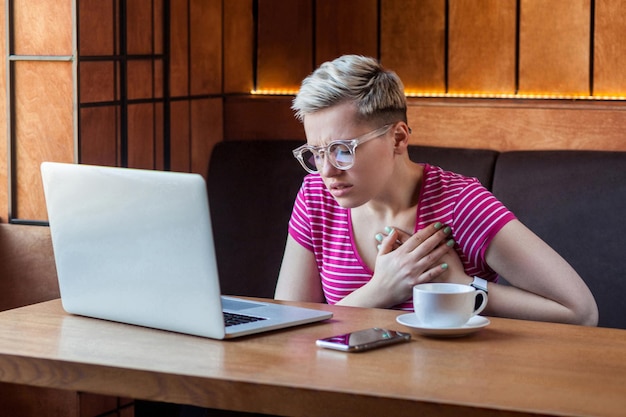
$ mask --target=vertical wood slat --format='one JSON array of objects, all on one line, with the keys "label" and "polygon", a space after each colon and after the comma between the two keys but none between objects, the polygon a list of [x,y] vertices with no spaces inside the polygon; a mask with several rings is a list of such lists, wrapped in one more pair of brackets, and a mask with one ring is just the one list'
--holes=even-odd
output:
[{"label": "vertical wood slat", "polygon": [[25,61],[14,63],[15,95],[15,168],[13,172],[17,180],[15,211],[13,217],[32,220],[47,219],[47,215],[39,170],[40,162],[47,161],[73,162],[74,158],[73,111],[73,89],[72,62],[41,62]]},{"label": "vertical wood slat", "polygon": [[548,2],[539,0],[521,0],[520,24],[519,79],[519,92],[526,94],[548,94],[585,95],[589,94],[590,66],[590,0],[552,0]]},{"label": "vertical wood slat", "polygon": [[229,0],[224,3],[224,36],[223,40],[224,56],[223,88],[225,93],[250,93],[254,87],[253,67],[254,37],[253,0]]},{"label": "vertical wood slat", "polygon": [[170,103],[170,167],[171,171],[186,172],[190,171],[190,140],[191,136],[190,125],[190,100],[178,100]]},{"label": "vertical wood slat", "polygon": [[163,2],[167,0],[153,0],[153,54],[164,54],[163,22],[164,24],[164,6]]},{"label": "vertical wood slat", "polygon": [[[8,159],[7,132],[7,99],[7,81],[6,64],[0,65],[0,221],[6,222],[9,216],[8,179],[8,167],[7,163]],[[5,10],[4,3],[0,7],[0,34],[7,34]],[[7,56],[6,46],[7,42],[0,42],[0,52],[3,56]]]},{"label": "vertical wood slat", "polygon": [[626,0],[595,0],[595,9],[594,74],[593,95],[617,95],[626,93],[626,48],[626,24]]},{"label": "vertical wood slat", "polygon": [[511,94],[515,93],[516,83],[516,0],[485,0],[480,2],[480,13],[476,12],[476,2],[472,0],[458,0],[450,2],[449,17],[449,39],[448,92],[453,93],[500,93]]},{"label": "vertical wood slat", "polygon": [[106,106],[81,109],[80,114],[81,123],[80,126],[80,143],[79,154],[81,163],[110,166],[114,166],[118,165],[119,159],[117,142],[118,138],[119,115],[118,117],[119,106]]},{"label": "vertical wood slat", "polygon": [[258,24],[257,73],[256,88],[261,89],[286,89],[291,90],[298,89],[303,78],[313,70],[312,0],[258,0]]},{"label": "vertical wood slat", "polygon": [[[109,105],[108,106],[79,109],[79,144],[77,160],[82,163],[99,165],[116,166],[120,163],[119,146],[119,106]],[[78,56],[90,56],[111,57],[118,52],[119,27],[117,23],[119,8],[119,0],[94,1],[78,0],[77,6],[80,19],[78,23]],[[119,71],[120,65],[111,58],[110,60],[96,61],[80,61],[78,70],[79,74],[79,104],[113,102],[120,98]]]},{"label": "vertical wood slat", "polygon": [[132,104],[127,106],[128,116],[128,167],[132,168],[147,169],[155,169],[155,134],[154,130],[155,119],[154,106],[151,102],[144,104]]},{"label": "vertical wood slat", "polygon": [[436,93],[444,93],[446,89],[445,82],[445,0],[381,0],[381,32],[380,36],[381,62],[397,73],[403,81],[406,91],[426,91]]},{"label": "vertical wood slat", "polygon": [[222,0],[190,0],[190,27],[188,28],[190,35],[190,95],[215,94],[221,93],[222,85]]},{"label": "vertical wood slat", "polygon": [[165,114],[164,103],[157,101],[153,105],[154,116],[153,120],[154,138],[154,144],[155,148],[154,153],[154,169],[159,170],[164,170],[166,165],[165,157],[166,157],[164,149],[165,145],[165,133],[164,128],[165,124],[164,122]]},{"label": "vertical wood slat", "polygon": [[174,1],[170,3],[170,34],[169,38],[170,48],[170,78],[169,83],[171,97],[180,97],[189,95],[189,78],[188,74],[189,68],[188,55],[189,49],[187,20],[188,18],[188,1]]},{"label": "vertical wood slat", "polygon": [[358,54],[378,58],[378,19],[377,0],[316,0],[316,7],[315,49],[316,57],[316,66],[345,54]]},{"label": "vertical wood slat", "polygon": [[135,0],[126,2],[126,16],[127,22],[126,27],[127,53],[131,55],[145,55],[152,54],[153,50],[153,32],[152,21],[153,17],[152,4],[152,0]]}]

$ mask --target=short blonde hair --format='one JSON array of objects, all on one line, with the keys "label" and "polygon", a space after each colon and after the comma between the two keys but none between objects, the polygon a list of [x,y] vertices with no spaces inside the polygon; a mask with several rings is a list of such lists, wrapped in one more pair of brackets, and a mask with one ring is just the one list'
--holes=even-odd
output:
[{"label": "short blonde hair", "polygon": [[375,59],[358,55],[344,55],[332,61],[325,62],[317,69],[303,80],[300,90],[293,101],[292,107],[298,120],[303,121],[305,116],[344,102],[352,102],[356,105],[358,117],[365,120],[374,119],[380,119],[387,123],[398,121],[407,121],[406,110],[406,99],[402,82],[395,72],[387,70]]}]

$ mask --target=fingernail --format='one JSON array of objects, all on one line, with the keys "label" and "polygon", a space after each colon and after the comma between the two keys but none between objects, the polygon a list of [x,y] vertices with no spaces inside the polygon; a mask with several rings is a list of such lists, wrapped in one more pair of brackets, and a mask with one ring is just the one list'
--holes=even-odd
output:
[{"label": "fingernail", "polygon": [[451,228],[448,226],[446,226],[443,231],[444,231],[445,234],[450,234],[451,232]]},{"label": "fingernail", "polygon": [[394,229],[394,228],[388,226],[384,228],[384,230],[386,234],[390,234],[393,233]]},{"label": "fingernail", "polygon": [[446,244],[447,246],[452,247],[454,246],[455,242],[453,239],[451,239],[447,241]]},{"label": "fingernail", "polygon": [[445,270],[446,269],[448,269],[448,265],[447,263],[443,263],[441,266],[441,268]]},{"label": "fingernail", "polygon": [[382,242],[384,237],[383,236],[381,233],[379,233],[375,235],[375,239],[379,242]]},{"label": "fingernail", "polygon": [[381,245],[377,245],[378,252],[379,251],[381,250]]},{"label": "fingernail", "polygon": [[437,231],[438,230],[444,225],[440,222],[436,222],[434,225],[434,227]]}]

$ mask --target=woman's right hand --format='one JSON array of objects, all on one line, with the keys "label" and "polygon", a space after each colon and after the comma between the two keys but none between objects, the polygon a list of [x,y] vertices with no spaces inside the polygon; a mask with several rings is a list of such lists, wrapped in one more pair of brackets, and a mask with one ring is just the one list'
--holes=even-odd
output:
[{"label": "woman's right hand", "polygon": [[388,308],[402,303],[412,297],[412,288],[417,284],[434,280],[446,271],[447,265],[443,264],[442,259],[451,249],[455,242],[449,236],[451,231],[449,227],[437,222],[419,231],[413,235],[393,228],[388,230],[380,243],[373,276],[367,284],[344,299],[342,304]]}]

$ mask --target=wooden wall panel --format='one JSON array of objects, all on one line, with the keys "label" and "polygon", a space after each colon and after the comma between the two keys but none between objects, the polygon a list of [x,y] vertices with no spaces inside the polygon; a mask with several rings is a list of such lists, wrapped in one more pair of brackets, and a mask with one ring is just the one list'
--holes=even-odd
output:
[{"label": "wooden wall panel", "polygon": [[7,416],[24,417],[35,416],[58,417],[79,417],[79,406],[78,393],[74,391],[44,388],[32,386],[26,386],[7,383],[0,383],[0,405],[3,414]]},{"label": "wooden wall panel", "polygon": [[115,68],[116,64],[112,61],[85,61],[79,63],[79,70],[80,74],[79,85],[79,101],[82,103],[93,103],[111,101],[115,100],[118,95],[115,91],[118,91],[118,77],[116,77]]},{"label": "wooden wall panel", "polygon": [[223,117],[223,104],[221,98],[215,98],[204,100],[194,100],[191,104],[191,172],[199,173],[206,178],[211,154],[214,145],[223,139],[223,131],[221,128]]},{"label": "wooden wall panel", "polygon": [[79,148],[80,162],[88,164],[111,166],[116,166],[120,163],[118,149],[119,125],[119,107],[115,106],[107,106],[103,107],[91,107],[80,109],[80,139]]},{"label": "wooden wall panel", "polygon": [[73,89],[72,64],[68,62],[40,62],[26,61],[15,63],[15,117],[15,173],[17,181],[16,200],[16,209],[13,217],[32,220],[47,219],[39,166],[44,161],[72,162],[74,158],[73,117]]},{"label": "wooden wall panel", "polygon": [[480,13],[475,13],[476,5],[475,0],[458,0],[450,2],[449,17],[449,38],[448,93],[480,93],[515,94],[516,84],[516,0],[485,0],[480,3]]},{"label": "wooden wall panel", "polygon": [[73,25],[72,16],[72,8],[73,0],[59,0],[55,1],[37,0],[12,0],[14,24],[14,53],[18,55],[73,55],[73,42],[71,29]]},{"label": "wooden wall panel", "polygon": [[519,77],[519,92],[527,94],[589,95],[590,65],[590,0],[521,0],[520,25]]},{"label": "wooden wall panel", "polygon": [[[615,150],[626,151],[626,138],[623,134],[626,129],[626,103],[588,102],[584,103],[543,100],[530,100],[438,99],[423,99],[409,98],[408,114],[409,124],[413,130],[410,140],[411,144],[431,146],[481,148],[503,151],[537,149],[562,149]],[[295,119],[289,109],[291,97],[256,97],[249,99],[239,97],[226,100],[224,112],[224,140],[281,140],[290,139],[305,140],[303,128]]]},{"label": "wooden wall panel", "polygon": [[197,99],[186,101],[171,102],[171,170],[181,172],[193,172],[198,173],[206,177],[211,152],[215,144],[223,139],[224,135],[221,126],[223,118],[223,106],[221,98],[212,98],[208,99]]},{"label": "wooden wall panel", "polygon": [[380,58],[382,63],[395,71],[403,81],[406,91],[422,91],[442,93],[446,92],[445,77],[445,24],[446,20],[445,11],[445,0],[381,0]]},{"label": "wooden wall panel", "polygon": [[242,97],[227,97],[224,102],[224,140],[300,139],[305,140],[303,125],[295,118],[291,107],[292,97],[286,96],[255,96],[250,98]]},{"label": "wooden wall panel", "polygon": [[313,17],[312,0],[258,0],[258,23],[257,70],[256,89],[286,89],[291,90],[298,89],[303,78],[314,69],[312,27]]},{"label": "wooden wall panel", "polygon": [[[316,66],[345,54],[358,54],[378,58],[378,10],[377,6],[378,0],[317,0],[315,3],[316,7],[315,32],[315,42]],[[358,26],[357,30],[354,24]]]},{"label": "wooden wall panel", "polygon": [[409,124],[414,127],[410,143],[431,146],[485,148],[503,151],[513,150],[562,149],[593,150],[615,150],[626,151],[626,139],[623,134],[626,129],[626,103],[615,106],[606,106],[599,103],[592,103],[579,105],[540,100],[523,103],[501,100],[490,101],[462,100],[454,102],[440,100],[436,101],[412,100],[408,110]]},{"label": "wooden wall panel", "polygon": [[224,56],[224,68],[223,77],[224,93],[250,93],[254,87],[253,67],[254,45],[255,34],[254,27],[253,0],[230,0],[224,2],[224,36],[223,40]]},{"label": "wooden wall panel", "polygon": [[153,88],[156,86],[153,71],[153,61],[148,59],[144,59],[140,60],[127,60],[127,91],[126,95],[128,100],[146,99],[153,98]]},{"label": "wooden wall panel", "polygon": [[117,4],[117,0],[78,0],[77,5],[80,16],[80,23],[78,26],[78,46],[80,55],[113,55],[117,50],[117,45],[113,42],[118,38],[115,30],[114,21],[117,20],[116,16],[117,8],[113,6]]},{"label": "wooden wall panel", "polygon": [[595,13],[594,70],[593,95],[617,95],[626,92],[626,49],[626,24],[626,0],[595,0]]},{"label": "wooden wall panel", "polygon": [[213,94],[220,94],[222,90],[222,0],[190,0],[190,9],[189,34],[190,40],[190,95]]}]

